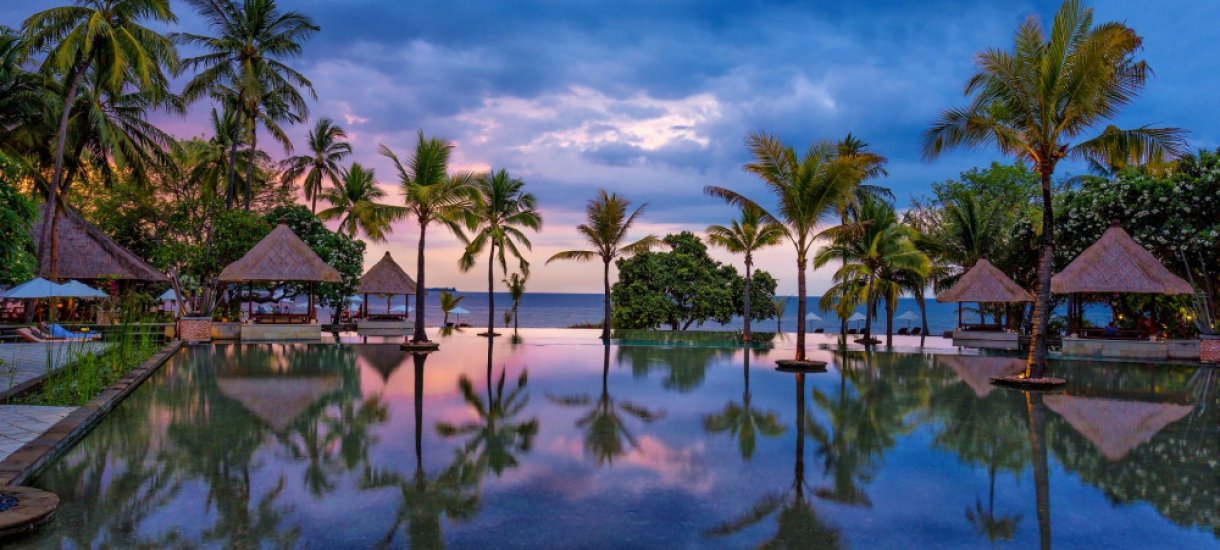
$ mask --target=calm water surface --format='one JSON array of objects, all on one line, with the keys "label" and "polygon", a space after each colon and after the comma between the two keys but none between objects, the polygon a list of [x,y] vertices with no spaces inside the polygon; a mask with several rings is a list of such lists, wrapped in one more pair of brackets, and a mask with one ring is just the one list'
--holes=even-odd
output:
[{"label": "calm water surface", "polygon": [[444,338],[441,351],[427,356],[405,355],[395,344],[231,345],[186,348],[31,484],[61,495],[58,518],[20,547],[484,547],[729,547],[780,546],[880,548],[1006,546],[1022,547],[1215,548],[1220,534],[1220,371],[1182,367],[1059,363],[1054,370],[1072,382],[1064,392],[1030,395],[987,385],[987,376],[1014,368],[1011,359],[906,353],[814,352],[832,366],[823,374],[791,375],[774,371],[774,358],[791,356],[790,342],[748,352],[710,343],[601,345],[591,331],[528,331],[519,340],[456,335]]}]

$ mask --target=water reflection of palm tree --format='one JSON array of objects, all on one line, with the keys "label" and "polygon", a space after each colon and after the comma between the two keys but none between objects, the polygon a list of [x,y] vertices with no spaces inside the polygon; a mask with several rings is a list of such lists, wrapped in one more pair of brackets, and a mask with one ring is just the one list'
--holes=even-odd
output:
[{"label": "water reflection of palm tree", "polygon": [[364,481],[365,488],[395,487],[399,490],[401,498],[394,522],[376,547],[382,548],[391,547],[401,527],[405,524],[409,547],[428,548],[444,547],[441,516],[457,521],[473,518],[479,506],[477,487],[478,479],[462,460],[458,460],[444,468],[438,475],[430,476],[425,472],[422,456],[423,411],[423,380],[427,354],[414,354],[414,395],[415,467],[414,474],[409,478],[393,471],[369,468]]},{"label": "water reflection of palm tree", "polygon": [[532,446],[532,442],[539,429],[539,420],[535,417],[522,421],[516,419],[528,405],[529,397],[526,388],[528,379],[526,369],[521,372],[513,389],[505,395],[506,369],[501,371],[494,393],[491,388],[492,358],[492,340],[488,338],[488,395],[486,401],[476,394],[470,379],[464,375],[460,376],[459,387],[465,401],[475,413],[478,420],[459,425],[447,422],[438,422],[436,427],[439,434],[444,437],[466,436],[469,440],[458,450],[461,455],[474,458],[475,467],[480,473],[490,470],[498,476],[507,469],[515,468],[518,464],[516,453],[528,453]]},{"label": "water reflection of palm tree", "polygon": [[1040,548],[1047,550],[1051,547],[1051,536],[1049,486],[1049,475],[1048,456],[1046,444],[1046,415],[1041,392],[1024,390],[1029,426],[1030,449],[1032,461],[1036,496],[1036,506],[1039,531]]},{"label": "water reflection of palm tree", "polygon": [[596,401],[587,394],[568,396],[547,396],[549,400],[562,406],[579,407],[587,407],[593,405],[588,412],[577,420],[576,426],[585,431],[584,440],[585,451],[596,459],[598,465],[612,463],[614,459],[627,452],[627,444],[632,448],[638,447],[637,441],[628,429],[623,417],[624,413],[644,423],[651,423],[663,417],[665,413],[661,410],[653,411],[627,401],[617,401],[608,393],[608,377],[610,354],[610,345],[605,345],[603,357],[602,390]]},{"label": "water reflection of palm tree", "polygon": [[806,484],[804,474],[804,444],[807,429],[812,423],[805,410],[805,373],[796,373],[796,451],[793,482],[791,488],[783,493],[767,495],[744,514],[709,530],[704,534],[714,537],[732,535],[758,523],[774,514],[778,528],[773,537],[756,546],[760,548],[837,548],[841,546],[839,530],[822,522],[805,494]]},{"label": "water reflection of palm tree", "polygon": [[741,457],[748,461],[754,453],[758,434],[768,437],[776,437],[783,434],[787,429],[779,420],[776,412],[753,409],[750,388],[750,349],[743,351],[744,367],[744,390],[741,404],[731,401],[726,404],[721,413],[704,415],[704,429],[711,433],[727,433],[737,436]]}]

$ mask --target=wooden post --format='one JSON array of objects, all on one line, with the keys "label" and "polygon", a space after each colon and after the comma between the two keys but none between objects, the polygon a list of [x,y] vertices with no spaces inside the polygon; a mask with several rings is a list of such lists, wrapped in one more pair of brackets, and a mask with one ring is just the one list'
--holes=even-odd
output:
[{"label": "wooden post", "polygon": [[957,310],[958,316],[958,328],[960,329],[962,326],[963,319],[962,318],[962,302],[958,302]]},{"label": "wooden post", "polygon": [[247,291],[247,302],[248,318],[251,323],[255,322],[254,321],[252,307],[252,282],[248,282]]},{"label": "wooden post", "polygon": [[314,282],[310,281],[308,287],[308,303],[307,324],[313,322],[314,316]]}]

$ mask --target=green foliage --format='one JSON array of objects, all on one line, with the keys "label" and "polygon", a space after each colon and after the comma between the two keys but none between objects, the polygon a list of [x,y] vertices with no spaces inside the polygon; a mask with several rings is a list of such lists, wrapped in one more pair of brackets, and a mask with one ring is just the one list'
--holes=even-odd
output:
[{"label": "green foliage", "polygon": [[75,356],[58,370],[52,372],[38,390],[21,398],[21,404],[56,406],[82,406],[123,377],[132,369],[142,364],[154,355],[161,345],[156,335],[134,323],[123,324],[119,331],[107,333],[105,341],[108,345],[101,353],[92,353],[82,348],[93,343],[70,343],[66,349],[61,349],[58,353],[67,353]]},{"label": "green foliage", "polygon": [[[751,320],[758,321],[772,318],[776,316],[775,304],[774,306],[777,282],[774,277],[764,270],[756,270],[751,274],[750,299]],[[745,278],[735,276],[732,280],[731,290],[733,299],[733,308],[734,314],[744,316],[744,288]]]},{"label": "green foliage", "polygon": [[299,205],[289,205],[274,208],[266,213],[263,218],[268,224],[277,224],[282,221],[325,262],[338,270],[343,278],[343,283],[320,283],[314,291],[320,305],[337,309],[343,306],[347,298],[355,293],[360,278],[363,272],[363,258],[366,247],[364,241],[359,241],[341,233],[332,232],[306,207]]},{"label": "green foliage", "polygon": [[5,157],[0,154],[0,265],[5,266],[0,272],[0,284],[10,284],[23,282],[33,277],[35,270],[34,244],[30,233],[30,229],[35,212],[33,204],[20,193],[13,184],[19,175],[18,168]]},{"label": "green foliage", "polygon": [[[667,324],[674,330],[684,330],[711,320],[726,324],[742,307],[744,280],[733,267],[716,262],[708,255],[706,245],[693,233],[683,232],[665,237],[664,241],[672,250],[661,252],[646,252],[618,261],[619,279],[612,289],[612,299],[617,306],[613,315],[615,327],[623,329],[655,328]],[[774,296],[775,280],[763,272],[762,277],[756,276],[755,303],[752,307],[755,319],[769,318],[773,312],[770,307]]]}]

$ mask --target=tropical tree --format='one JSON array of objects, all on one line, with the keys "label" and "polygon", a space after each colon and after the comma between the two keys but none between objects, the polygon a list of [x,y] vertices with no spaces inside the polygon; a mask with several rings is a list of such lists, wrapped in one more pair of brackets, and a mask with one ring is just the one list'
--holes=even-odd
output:
[{"label": "tropical tree", "polygon": [[48,93],[41,76],[25,69],[27,51],[19,34],[7,27],[0,26],[0,150],[10,149],[10,135],[13,130],[31,120],[41,118],[49,109]]},{"label": "tropical tree", "polygon": [[[173,38],[181,43],[203,50],[203,54],[183,60],[184,68],[198,71],[186,85],[182,94],[186,102],[208,96],[236,107],[240,116],[231,141],[226,206],[231,207],[236,196],[235,158],[241,132],[249,137],[249,151],[257,151],[257,129],[260,124],[290,153],[293,145],[278,123],[286,121],[295,122],[308,117],[308,107],[300,89],[308,91],[311,97],[316,98],[311,82],[302,74],[285,64],[284,60],[301,55],[303,41],[319,29],[309,17],[293,11],[280,12],[275,0],[245,0],[239,5],[233,0],[187,0],[206,20],[215,36],[190,33],[174,33]],[[247,165],[245,208],[250,208],[250,187],[254,178],[253,165]]]},{"label": "tropical tree", "polygon": [[392,160],[398,173],[407,212],[418,221],[420,228],[417,255],[417,273],[416,316],[412,341],[420,344],[429,342],[424,326],[425,314],[424,298],[426,293],[425,274],[425,248],[427,227],[437,222],[447,227],[462,240],[466,240],[460,225],[467,215],[467,209],[471,206],[470,189],[475,176],[465,172],[452,175],[448,174],[448,164],[453,145],[439,138],[427,138],[420,130],[415,151],[404,165],[393,151],[384,145],[380,146],[380,154]]},{"label": "tropical tree", "polygon": [[1048,34],[1038,18],[1031,16],[1018,28],[1011,51],[990,48],[976,55],[976,71],[964,89],[971,102],[965,107],[946,110],[924,135],[923,154],[929,160],[952,148],[993,145],[1002,152],[1031,163],[1040,177],[1042,200],[1042,231],[1033,335],[1024,378],[1043,378],[1047,353],[1046,335],[1050,312],[1054,232],[1052,180],[1059,161],[1072,159],[1119,165],[1122,158],[1130,162],[1160,162],[1180,155],[1186,149],[1181,129],[1142,127],[1126,130],[1108,124],[1096,137],[1083,137],[1132,101],[1143,87],[1150,68],[1135,56],[1142,46],[1142,38],[1131,28],[1115,21],[1094,25],[1092,8],[1086,8],[1077,0],[1067,0],[1060,6]]},{"label": "tropical tree", "polygon": [[518,333],[518,310],[526,289],[526,283],[528,279],[528,275],[524,274],[514,273],[507,278],[503,280],[508,289],[513,304],[511,312],[514,334]]},{"label": "tropical tree", "polygon": [[322,193],[322,197],[332,206],[316,214],[323,220],[339,219],[339,230],[347,233],[350,237],[355,238],[357,232],[361,231],[373,242],[384,242],[391,229],[391,223],[405,216],[407,212],[406,207],[379,203],[387,194],[376,184],[374,171],[363,167],[358,163],[353,163],[349,168],[341,172],[341,176],[336,182],[335,186]]},{"label": "tropical tree", "polygon": [[458,296],[446,290],[447,291],[442,291],[439,297],[440,307],[444,315],[443,326],[448,327],[449,325],[448,319],[451,312],[458,307],[460,303],[466,296]]},{"label": "tropical tree", "polygon": [[788,299],[785,295],[780,297],[776,297],[774,301],[774,307],[777,324],[777,333],[782,333],[782,320]]},{"label": "tropical tree", "polygon": [[710,244],[724,248],[733,254],[743,254],[745,267],[744,319],[743,340],[748,343],[751,339],[750,322],[752,317],[750,303],[750,286],[753,263],[753,253],[760,249],[780,244],[784,235],[783,227],[771,219],[764,221],[762,211],[746,207],[741,210],[741,220],[732,220],[731,226],[711,225],[706,230]]},{"label": "tropical tree", "polygon": [[317,214],[317,199],[323,192],[324,179],[328,179],[336,188],[339,184],[340,161],[353,152],[350,144],[344,141],[347,137],[346,131],[328,118],[322,118],[316,122],[315,127],[308,133],[308,142],[309,154],[290,157],[284,160],[284,170],[282,177],[292,182],[304,174],[303,188],[306,199],[311,201],[311,211]]},{"label": "tropical tree", "polygon": [[746,140],[754,160],[744,166],[747,171],[756,175],[775,196],[778,203],[778,210],[773,214],[754,201],[733,190],[716,186],[705,186],[705,192],[743,208],[752,208],[763,212],[763,220],[781,223],[785,237],[792,243],[796,251],[798,286],[796,361],[806,360],[804,319],[806,315],[806,271],[817,228],[829,215],[835,213],[851,194],[860,180],[864,163],[849,156],[838,157],[836,144],[826,141],[812,144],[802,156],[793,148],[782,144],[777,137],[764,133],[752,133]]},{"label": "tropical tree", "polygon": [[628,215],[627,211],[631,202],[615,193],[609,193],[604,189],[599,189],[597,197],[589,201],[586,208],[586,223],[579,225],[577,228],[594,250],[571,250],[557,253],[547,260],[547,264],[557,260],[589,261],[600,258],[604,265],[603,273],[604,291],[604,318],[601,339],[609,340],[612,320],[611,287],[609,272],[611,262],[617,258],[647,251],[662,245],[662,241],[653,235],[649,235],[629,244],[623,244],[627,233],[647,205],[643,203]]},{"label": "tropical tree", "polygon": [[[47,190],[47,200],[55,213],[61,208],[60,195],[64,174],[65,149],[69,132],[69,124],[82,84],[90,74],[96,88],[116,95],[131,87],[143,93],[168,95],[166,71],[177,72],[179,64],[177,52],[170,40],[144,25],[145,21],[171,23],[176,21],[168,0],[79,0],[75,5],[51,8],[34,14],[24,21],[25,47],[30,51],[46,51],[42,66],[43,73],[63,79],[66,85],[62,92],[58,126],[54,133],[53,174]],[[58,232],[59,216],[53,216],[47,225],[49,235],[41,237],[49,241],[50,277],[56,280],[58,267]]]},{"label": "tropical tree", "polygon": [[507,260],[510,255],[517,260],[520,271],[528,277],[529,263],[523,256],[520,246],[530,249],[532,245],[522,229],[540,230],[542,223],[541,214],[537,211],[535,195],[523,190],[525,183],[509,176],[506,170],[502,169],[478,176],[471,188],[472,207],[467,212],[466,226],[473,234],[459,262],[460,269],[465,272],[473,268],[478,256],[484,249],[488,249],[488,325],[486,336],[494,338],[494,279],[495,265],[499,264],[503,272],[507,273]]}]

